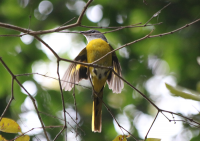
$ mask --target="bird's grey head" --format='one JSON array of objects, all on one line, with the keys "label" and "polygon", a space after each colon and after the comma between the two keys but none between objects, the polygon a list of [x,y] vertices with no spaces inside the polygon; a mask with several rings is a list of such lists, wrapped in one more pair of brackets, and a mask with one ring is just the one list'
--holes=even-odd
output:
[{"label": "bird's grey head", "polygon": [[89,42],[94,39],[100,38],[105,41],[107,42],[107,41],[106,37],[102,34],[100,34],[102,33],[96,30],[89,30],[87,31],[81,31],[80,33],[84,35],[86,38],[88,42]]}]

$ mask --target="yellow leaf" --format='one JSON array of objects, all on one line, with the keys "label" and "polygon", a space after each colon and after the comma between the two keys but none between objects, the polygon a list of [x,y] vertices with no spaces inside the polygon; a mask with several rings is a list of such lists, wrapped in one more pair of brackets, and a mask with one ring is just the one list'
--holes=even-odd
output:
[{"label": "yellow leaf", "polygon": [[129,136],[123,135],[119,135],[112,141],[127,141],[127,139],[125,139]]},{"label": "yellow leaf", "polygon": [[0,131],[8,133],[16,133],[21,132],[21,128],[20,127],[14,120],[7,118],[2,118],[2,120],[0,122]]},{"label": "yellow leaf", "polygon": [[166,86],[169,91],[175,96],[179,96],[186,99],[190,99],[198,101],[200,101],[200,94],[196,92],[186,89],[187,91],[192,93],[187,93],[182,91],[186,88],[179,87],[181,86],[177,87],[174,87],[166,83],[165,84]]},{"label": "yellow leaf", "polygon": [[155,138],[148,138],[144,141],[161,141],[161,139]]},{"label": "yellow leaf", "polygon": [[7,141],[5,138],[0,135],[0,141]]},{"label": "yellow leaf", "polygon": [[31,138],[27,135],[23,135],[25,136],[22,136],[16,139],[15,141],[29,141],[30,139]]}]

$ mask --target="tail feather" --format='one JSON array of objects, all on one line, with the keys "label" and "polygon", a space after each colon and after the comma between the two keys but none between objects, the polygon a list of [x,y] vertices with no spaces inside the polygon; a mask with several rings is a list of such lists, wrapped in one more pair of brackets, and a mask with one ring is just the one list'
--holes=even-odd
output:
[{"label": "tail feather", "polygon": [[[94,95],[93,103],[92,118],[92,131],[95,132],[99,132],[99,134],[102,130],[102,100],[101,100],[103,98],[103,89],[98,93],[98,97],[94,94],[93,97]],[[100,98],[102,98],[100,99],[98,98]]]}]

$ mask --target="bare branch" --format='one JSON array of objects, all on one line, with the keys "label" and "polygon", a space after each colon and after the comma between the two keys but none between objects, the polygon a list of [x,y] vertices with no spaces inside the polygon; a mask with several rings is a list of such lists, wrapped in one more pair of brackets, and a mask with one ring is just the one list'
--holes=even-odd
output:
[{"label": "bare branch", "polygon": [[154,14],[144,25],[145,26],[155,17],[157,17],[161,12],[161,11],[171,4],[172,3],[168,3],[168,4]]},{"label": "bare branch", "polygon": [[183,29],[190,26],[191,25],[195,23],[200,21],[200,19],[198,19],[194,21],[179,28],[172,31],[160,34],[156,35],[152,35],[147,38],[151,38],[164,36],[169,34],[173,34],[173,33]]},{"label": "bare branch", "polygon": [[86,4],[78,19],[76,23],[77,25],[81,25],[81,22],[84,14],[86,10],[90,4],[93,0],[89,0]]},{"label": "bare branch", "polygon": [[62,26],[63,26],[75,19],[77,17],[73,17],[73,18],[66,22],[64,24],[57,28],[58,31]]}]

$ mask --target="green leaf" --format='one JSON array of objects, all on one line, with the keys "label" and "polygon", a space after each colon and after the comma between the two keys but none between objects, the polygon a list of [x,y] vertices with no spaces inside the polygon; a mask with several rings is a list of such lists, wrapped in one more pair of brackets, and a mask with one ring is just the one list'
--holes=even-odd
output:
[{"label": "green leaf", "polygon": [[148,138],[144,141],[161,141],[161,139],[155,138]]},{"label": "green leaf", "polygon": [[22,136],[16,139],[15,141],[29,141],[30,139],[31,138],[27,135],[23,135],[25,136]]},{"label": "green leaf", "polygon": [[21,129],[20,126],[17,124],[18,123],[13,120],[8,118],[2,118],[2,120],[0,122],[0,131],[8,133],[16,133],[21,132]]},{"label": "green leaf", "polygon": [[[186,99],[190,99],[198,101],[200,101],[200,95],[199,93],[195,92],[193,92],[189,90],[187,90],[193,93],[189,93],[183,92],[183,88],[181,87],[174,87],[166,83],[165,84],[166,86],[169,91],[175,96],[179,96]],[[199,95],[195,95],[198,94],[199,94]]]}]

